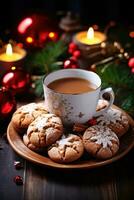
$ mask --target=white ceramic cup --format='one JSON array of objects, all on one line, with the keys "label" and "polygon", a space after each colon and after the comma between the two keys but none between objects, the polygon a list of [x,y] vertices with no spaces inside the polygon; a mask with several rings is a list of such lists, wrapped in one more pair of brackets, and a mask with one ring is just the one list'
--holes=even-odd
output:
[{"label": "white ceramic cup", "polygon": [[[81,69],[61,69],[63,70],[58,70],[49,74],[45,77],[44,76],[43,85],[44,91],[45,105],[49,112],[58,115],[62,120],[64,125],[70,125],[74,123],[84,123],[95,116],[99,116],[100,115],[104,112],[109,109],[109,107],[113,104],[114,100],[114,94],[112,88],[107,88],[101,91],[101,80],[99,76],[96,73],[89,71]],[[49,88],[48,87],[49,84],[58,79],[65,78],[69,77],[73,77],[82,78],[88,80],[92,83],[93,83],[98,87],[94,91],[90,91],[85,93],[75,94],[66,94],[57,92]],[[109,93],[110,97],[109,103],[108,106],[103,109],[99,111],[95,111],[99,100],[100,99],[104,98],[102,97],[104,93]]]}]

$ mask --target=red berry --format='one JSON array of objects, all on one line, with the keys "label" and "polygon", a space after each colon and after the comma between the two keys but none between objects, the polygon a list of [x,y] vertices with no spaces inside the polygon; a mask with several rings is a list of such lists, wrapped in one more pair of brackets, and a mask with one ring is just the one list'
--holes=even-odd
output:
[{"label": "red berry", "polygon": [[23,178],[20,176],[18,175],[14,177],[14,182],[18,185],[23,185]]},{"label": "red berry", "polygon": [[131,58],[130,58],[128,62],[128,66],[133,68],[134,66],[134,57],[133,57]]},{"label": "red berry", "polygon": [[73,64],[71,68],[75,69],[78,68],[78,65],[74,64],[74,66]]},{"label": "red berry", "polygon": [[77,58],[73,56],[69,59],[73,60],[76,64],[77,61]]},{"label": "red berry", "polygon": [[96,119],[94,118],[93,118],[89,120],[88,123],[90,126],[96,125],[97,123]]},{"label": "red berry", "polygon": [[78,58],[82,55],[81,54],[80,50],[75,50],[73,53],[73,55],[74,57]]},{"label": "red berry", "polygon": [[64,63],[64,68],[69,68],[71,64],[71,62],[68,58],[68,60],[65,60]]},{"label": "red berry", "polygon": [[14,161],[14,165],[17,170],[18,170],[23,168],[23,164],[19,161]]},{"label": "red berry", "polygon": [[78,48],[76,44],[72,42],[69,44],[69,49],[72,49],[72,51],[76,50]]},{"label": "red berry", "polygon": [[134,66],[131,70],[131,71],[134,75]]},{"label": "red berry", "polygon": [[68,53],[73,54],[73,51],[70,47],[68,50]]},{"label": "red berry", "polygon": [[65,60],[64,62],[64,66],[65,70],[67,68],[78,68],[78,66],[76,60],[75,61],[72,57],[71,59]]}]

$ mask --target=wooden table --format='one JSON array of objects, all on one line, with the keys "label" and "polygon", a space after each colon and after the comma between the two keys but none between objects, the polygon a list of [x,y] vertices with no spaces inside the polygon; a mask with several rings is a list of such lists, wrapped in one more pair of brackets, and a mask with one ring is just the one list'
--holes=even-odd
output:
[{"label": "wooden table", "polygon": [[[121,159],[111,164],[96,169],[64,171],[51,169],[49,168],[38,166],[34,164],[23,159],[15,153],[11,147],[7,142],[3,136],[6,129],[6,126],[3,131],[1,127],[0,136],[0,175],[0,200],[24,200],[22,199],[29,200],[68,200],[107,200],[134,200],[134,148],[125,156]],[[13,178],[17,175],[23,176],[24,184],[20,186],[14,183]],[[14,161],[19,161],[23,162],[23,168],[17,171],[14,166]]]}]

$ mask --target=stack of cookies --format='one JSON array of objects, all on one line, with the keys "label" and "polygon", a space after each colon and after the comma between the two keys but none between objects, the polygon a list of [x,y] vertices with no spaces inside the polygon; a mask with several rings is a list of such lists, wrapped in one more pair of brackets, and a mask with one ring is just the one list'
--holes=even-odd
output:
[{"label": "stack of cookies", "polygon": [[17,131],[22,137],[24,144],[31,150],[39,153],[42,152],[48,152],[48,156],[53,160],[56,162],[63,163],[68,163],[76,160],[81,157],[84,151],[84,148],[82,140],[79,136],[72,134],[64,135],[64,130],[63,125],[61,119],[57,116],[48,112],[42,104],[31,103],[26,105],[22,106],[16,110],[12,117],[12,124]]},{"label": "stack of cookies", "polygon": [[[45,108],[43,104],[32,103],[22,106],[16,110],[12,117],[12,124],[17,131],[20,135],[25,145],[31,150],[39,153],[42,152],[47,152],[47,156],[54,161],[60,163],[69,163],[77,160],[80,158],[82,158],[86,151],[89,155],[89,159],[92,157],[105,160],[112,157],[116,154],[119,149],[120,143],[120,139],[128,130],[129,126],[129,122],[128,118],[125,113],[115,108],[111,108],[106,112],[102,115],[96,118],[96,124],[91,126],[88,123],[79,125],[76,130],[72,128],[72,131],[66,132],[60,118],[54,114],[49,113]],[[107,102],[100,102],[98,109],[102,109]]]}]

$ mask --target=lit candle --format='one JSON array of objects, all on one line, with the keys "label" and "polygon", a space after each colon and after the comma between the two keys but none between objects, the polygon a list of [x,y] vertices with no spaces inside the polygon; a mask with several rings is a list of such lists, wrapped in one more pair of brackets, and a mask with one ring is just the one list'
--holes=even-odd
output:
[{"label": "lit candle", "polygon": [[107,42],[107,37],[105,33],[98,31],[94,31],[92,27],[91,27],[87,30],[89,31],[83,31],[76,33],[73,37],[73,42],[75,43],[81,54],[81,56],[76,60],[78,60],[78,64],[83,68],[86,68],[95,62],[96,62],[101,59],[104,58],[105,50]]},{"label": "lit candle", "polygon": [[24,49],[17,46],[13,46],[13,48],[11,44],[9,44],[5,45],[1,50],[0,48],[0,71],[4,72],[5,71],[9,69],[10,67],[15,66],[17,67],[20,66],[22,67],[24,58],[25,58],[26,54],[26,50],[24,50]]},{"label": "lit candle", "polygon": [[103,33],[98,31],[94,31],[92,27],[90,27],[88,31],[84,31],[80,32],[75,35],[75,38],[77,41],[86,45],[96,45],[101,43],[106,40],[106,35]]},{"label": "lit candle", "polygon": [[23,58],[24,57],[24,53],[17,52],[13,52],[13,48],[12,48],[11,44],[8,44],[6,50],[6,52],[0,54],[0,61],[10,62],[19,60]]}]

